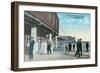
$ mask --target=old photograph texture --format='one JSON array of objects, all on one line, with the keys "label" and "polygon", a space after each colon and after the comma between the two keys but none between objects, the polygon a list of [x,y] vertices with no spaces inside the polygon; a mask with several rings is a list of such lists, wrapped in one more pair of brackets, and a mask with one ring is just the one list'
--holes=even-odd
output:
[{"label": "old photograph texture", "polygon": [[59,60],[66,60],[83,59],[88,59],[92,56],[90,56],[91,46],[90,48],[91,41],[90,24],[90,14],[86,13],[80,13],[62,12],[47,12],[29,11],[24,11],[24,60],[25,62],[36,61],[42,61]]}]

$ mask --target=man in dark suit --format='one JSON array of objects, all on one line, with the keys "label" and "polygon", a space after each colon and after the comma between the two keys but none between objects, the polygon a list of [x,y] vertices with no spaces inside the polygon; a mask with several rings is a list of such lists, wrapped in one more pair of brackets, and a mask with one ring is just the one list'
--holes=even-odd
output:
[{"label": "man in dark suit", "polygon": [[48,40],[47,45],[47,54],[51,54],[51,44]]},{"label": "man in dark suit", "polygon": [[77,50],[75,54],[75,57],[77,54],[79,58],[80,56],[80,40],[78,38],[77,44],[76,42]]},{"label": "man in dark suit", "polygon": [[79,39],[79,46],[81,55],[82,57],[82,44],[81,40],[83,39]]},{"label": "man in dark suit", "polygon": [[35,41],[34,42],[33,37],[30,41],[29,48],[29,59],[32,60],[33,58],[33,52]]},{"label": "man in dark suit", "polygon": [[90,51],[89,50],[89,43],[87,41],[86,46],[86,52]]},{"label": "man in dark suit", "polygon": [[72,44],[70,42],[68,45],[69,52],[71,52]]},{"label": "man in dark suit", "polygon": [[73,45],[73,51],[75,51],[75,42]]}]

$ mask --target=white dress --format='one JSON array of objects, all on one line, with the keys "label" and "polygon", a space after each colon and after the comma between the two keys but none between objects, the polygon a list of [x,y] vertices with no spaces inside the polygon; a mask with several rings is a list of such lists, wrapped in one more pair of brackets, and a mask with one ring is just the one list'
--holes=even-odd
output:
[{"label": "white dress", "polygon": [[47,54],[47,42],[44,42],[43,47],[44,45],[44,54]]},{"label": "white dress", "polygon": [[33,54],[39,53],[38,52],[38,43],[36,41],[33,48]]}]

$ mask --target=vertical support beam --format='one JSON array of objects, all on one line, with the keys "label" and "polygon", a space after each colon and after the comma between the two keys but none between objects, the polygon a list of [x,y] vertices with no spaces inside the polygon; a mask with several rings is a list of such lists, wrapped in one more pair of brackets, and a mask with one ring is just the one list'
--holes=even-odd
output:
[{"label": "vertical support beam", "polygon": [[27,35],[27,47],[29,47],[29,35]]},{"label": "vertical support beam", "polygon": [[31,37],[33,37],[35,42],[36,42],[36,41],[37,29],[36,27],[32,27],[31,30]]},{"label": "vertical support beam", "polygon": [[57,35],[56,38],[55,42],[56,46],[55,46],[57,50]]},{"label": "vertical support beam", "polygon": [[50,44],[52,41],[52,34],[50,32],[49,37]]},{"label": "vertical support beam", "polygon": [[36,53],[38,50],[37,37],[37,28],[36,27],[32,27],[31,30],[31,37],[34,39],[35,43],[33,49],[34,47],[33,52],[34,53]]}]

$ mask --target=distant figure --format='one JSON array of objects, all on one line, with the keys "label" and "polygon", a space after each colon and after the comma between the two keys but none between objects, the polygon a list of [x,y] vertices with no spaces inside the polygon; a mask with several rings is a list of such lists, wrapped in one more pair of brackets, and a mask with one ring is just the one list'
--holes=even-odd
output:
[{"label": "distant figure", "polygon": [[86,52],[90,51],[89,50],[89,43],[87,41],[86,46]]},{"label": "distant figure", "polygon": [[73,45],[73,51],[75,51],[75,42]]},{"label": "distant figure", "polygon": [[68,51],[68,47],[69,46],[65,45],[65,55]]},{"label": "distant figure", "polygon": [[72,44],[70,42],[68,45],[69,52],[71,52]]},{"label": "distant figure", "polygon": [[82,57],[82,44],[81,40],[83,39],[79,39],[79,46],[81,54]]},{"label": "distant figure", "polygon": [[47,42],[47,54],[51,54],[51,43],[49,42]]},{"label": "distant figure", "polygon": [[76,44],[77,48],[76,54],[75,52],[75,56],[79,55],[77,56],[80,57],[80,42],[79,38]]},{"label": "distant figure", "polygon": [[66,51],[68,51],[68,46],[66,44],[65,49],[66,47]]},{"label": "distant figure", "polygon": [[35,42],[32,38],[32,40],[30,40],[29,47],[29,59],[32,60],[33,58],[33,51]]}]

